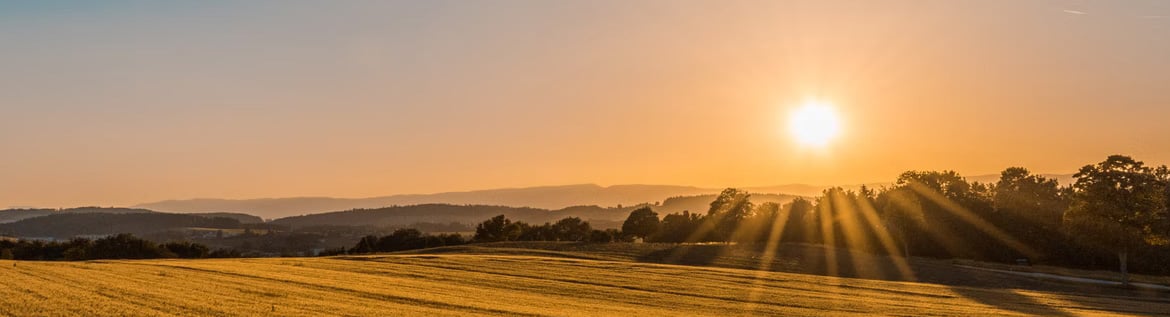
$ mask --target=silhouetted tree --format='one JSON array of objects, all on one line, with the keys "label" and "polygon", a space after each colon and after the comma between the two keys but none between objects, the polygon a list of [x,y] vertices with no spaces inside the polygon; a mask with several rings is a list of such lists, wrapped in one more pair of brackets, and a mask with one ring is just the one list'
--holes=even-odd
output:
[{"label": "silhouetted tree", "polygon": [[416,229],[409,228],[395,230],[392,234],[379,238],[377,244],[377,250],[380,252],[390,252],[406,250],[419,249],[426,247],[422,232]]},{"label": "silhouetted tree", "polygon": [[439,236],[442,240],[444,245],[460,245],[468,243],[462,235],[453,233],[451,234],[440,234]]},{"label": "silhouetted tree", "polygon": [[[912,196],[917,203],[916,210],[894,210],[905,215],[916,215],[912,219],[919,221],[916,225],[903,227],[903,231],[907,233],[908,247],[914,249],[916,254],[938,257],[959,257],[1008,261],[1023,256],[1032,255],[1032,251],[1024,244],[995,226],[989,221],[995,210],[991,199],[993,195],[990,187],[980,183],[971,183],[954,171],[911,171],[902,174],[898,179],[895,189],[901,194]],[[903,225],[912,224],[904,221]]]},{"label": "silhouetted tree", "polygon": [[[783,238],[782,234],[786,229],[788,213],[783,210],[780,204],[773,202],[766,202],[757,206],[754,214],[754,218],[747,222],[750,233],[745,236],[745,241],[760,242],[779,242]],[[777,241],[769,241],[772,237],[773,230]]]},{"label": "silhouetted tree", "polygon": [[653,211],[650,206],[646,206],[633,210],[629,215],[623,224],[621,230],[624,235],[645,239],[658,231],[660,222],[657,213]]},{"label": "silhouetted tree", "polygon": [[911,254],[910,240],[915,233],[922,231],[925,224],[921,202],[910,188],[897,188],[881,193],[878,204],[883,207],[883,222],[891,236],[899,242],[903,256],[908,258]]},{"label": "silhouetted tree", "polygon": [[695,234],[699,231],[700,224],[704,222],[704,217],[684,210],[682,213],[675,213],[664,216],[660,224],[660,231],[651,239],[656,242],[697,242],[703,239]]},{"label": "silhouetted tree", "polygon": [[567,217],[556,222],[552,227],[558,241],[583,241],[589,237],[590,232],[592,229],[590,224],[577,217]]},{"label": "silhouetted tree", "polygon": [[711,203],[707,216],[707,223],[703,224],[704,228],[699,230],[710,231],[709,241],[729,241],[738,228],[739,229],[744,220],[751,217],[754,211],[754,207],[750,200],[750,193],[733,188],[727,188]]},{"label": "silhouetted tree", "polygon": [[181,258],[206,258],[211,252],[209,248],[203,245],[189,242],[170,242],[162,245],[161,247],[176,255]]},{"label": "silhouetted tree", "polygon": [[614,241],[614,236],[610,232],[601,230],[590,230],[588,241],[595,243],[609,243]]},{"label": "silhouetted tree", "polygon": [[360,254],[377,252],[378,248],[378,237],[374,235],[368,235],[360,239],[356,246],[350,249],[348,253]]},{"label": "silhouetted tree", "polygon": [[542,225],[531,225],[519,221],[512,224],[520,232],[518,236],[517,240],[522,241],[558,241],[558,234],[551,223],[546,223]]},{"label": "silhouetted tree", "polygon": [[479,242],[509,241],[516,240],[521,233],[522,229],[518,226],[513,224],[511,220],[507,219],[504,215],[499,215],[483,222],[478,225],[476,229],[476,233],[472,240]]},{"label": "silhouetted tree", "polygon": [[1114,155],[1097,164],[1084,166],[1074,176],[1077,180],[1074,186],[1074,198],[1072,206],[1065,215],[1065,224],[1074,236],[1088,237],[1091,243],[1098,243],[1117,252],[1123,284],[1128,284],[1128,256],[1131,251],[1149,244],[1166,244],[1165,232],[1158,232],[1158,226],[1167,220],[1166,198],[1167,175],[1159,173],[1165,168],[1153,169],[1127,156]]},{"label": "silhouetted tree", "polygon": [[[370,235],[362,238],[357,245],[350,249],[348,253],[354,254],[378,252],[391,252],[429,248],[452,245],[458,245],[466,243],[462,236],[457,234],[443,234],[435,235],[425,234],[418,230],[413,228],[405,228],[403,229],[398,229],[388,235],[380,237]],[[339,253],[330,250],[329,252],[321,252],[326,255]]]},{"label": "silhouetted tree", "polygon": [[1056,229],[1061,225],[1063,214],[1068,207],[1066,197],[1062,197],[1062,193],[1056,181],[1039,175],[1033,175],[1027,169],[1019,167],[1013,167],[1005,170],[1001,173],[1001,177],[994,187],[994,203],[997,211],[1007,213],[1049,229]]}]

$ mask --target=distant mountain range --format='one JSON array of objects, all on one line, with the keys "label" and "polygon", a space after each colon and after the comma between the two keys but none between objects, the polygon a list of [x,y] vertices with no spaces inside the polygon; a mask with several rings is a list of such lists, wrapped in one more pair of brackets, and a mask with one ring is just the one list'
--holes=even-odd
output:
[{"label": "distant mountain range", "polygon": [[227,213],[196,213],[186,214],[164,213],[141,209],[87,207],[62,210],[36,209],[0,210],[0,235],[9,235],[19,237],[51,238],[62,239],[78,236],[99,236],[120,233],[145,234],[181,228],[196,227],[219,228],[239,228],[243,224],[261,223],[262,219],[251,215]]},{"label": "distant mountain range", "polygon": [[[497,189],[429,194],[396,195],[370,198],[340,198],[318,197],[252,199],[235,200],[229,199],[206,199],[172,200],[141,204],[133,207],[168,212],[194,213],[199,212],[230,212],[247,213],[269,219],[336,211],[430,204],[477,205],[524,207],[551,210],[557,210],[574,206],[593,206],[612,207],[661,202],[671,197],[710,195],[717,194],[723,188],[704,188],[688,186],[658,185],[618,185],[605,187],[592,184]],[[812,197],[833,186],[797,184],[742,188],[750,192]],[[1000,175],[981,175],[967,178],[971,181],[995,183]],[[1069,184],[1073,178],[1071,174],[1049,174],[1045,177],[1055,178],[1063,184]],[[878,188],[894,184],[890,182],[863,184],[872,188]],[[856,191],[862,184],[839,186]]]},{"label": "distant mountain range", "polygon": [[[11,223],[18,222],[27,219],[53,215],[101,214],[137,214],[158,213],[155,211],[138,208],[111,208],[89,207],[80,207],[82,208],[60,209],[16,209],[0,210],[0,224]],[[222,212],[200,213],[185,213],[191,216],[200,216],[210,218],[218,217],[235,219],[241,223],[262,223],[263,219],[259,217],[241,213],[230,213]]]},{"label": "distant mountain range", "polygon": [[612,206],[659,202],[669,197],[714,194],[720,190],[683,186],[635,185],[604,186],[590,185],[549,186],[522,188],[498,189],[430,194],[402,195],[355,199],[318,197],[232,200],[224,199],[208,199],[174,200],[143,204],[134,207],[169,212],[244,212],[270,219],[324,212],[428,204],[483,205],[538,208],[553,210],[582,205]]}]

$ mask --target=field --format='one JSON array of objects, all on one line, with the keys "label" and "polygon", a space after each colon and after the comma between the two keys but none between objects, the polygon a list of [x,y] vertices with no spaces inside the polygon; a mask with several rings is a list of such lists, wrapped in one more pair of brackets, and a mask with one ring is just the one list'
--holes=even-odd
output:
[{"label": "field", "polygon": [[[644,249],[615,247],[608,252],[565,251],[548,249],[580,248],[567,245],[535,245],[527,249],[507,246],[450,248],[403,254],[318,258],[93,261],[87,262],[0,262],[0,315],[25,316],[114,316],[137,315],[225,316],[250,315],[301,316],[330,315],[361,316],[384,315],[531,315],[584,316],[615,315],[661,316],[702,315],[971,315],[1152,315],[1170,313],[1170,301],[1161,297],[1107,292],[1087,293],[1013,288],[991,288],[849,278],[722,267],[648,263]],[[729,263],[735,264],[735,256],[727,256]],[[800,268],[798,264],[780,270]]]}]

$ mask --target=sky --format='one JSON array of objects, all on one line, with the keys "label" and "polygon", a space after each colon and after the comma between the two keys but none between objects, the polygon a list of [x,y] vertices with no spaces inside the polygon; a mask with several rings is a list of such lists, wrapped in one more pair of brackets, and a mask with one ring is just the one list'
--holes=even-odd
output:
[{"label": "sky", "polygon": [[[966,175],[992,174],[1014,165],[1045,173],[1069,173],[1114,154],[1127,154],[1151,164],[1170,164],[1170,1],[284,1],[158,1],[52,2],[0,1],[0,206],[123,206],[166,199],[319,196],[356,197],[566,184],[668,184],[713,187],[803,184],[838,185],[889,181],[905,170],[954,170]],[[797,142],[789,132],[789,114],[809,99],[832,105],[843,131],[823,148]]]}]

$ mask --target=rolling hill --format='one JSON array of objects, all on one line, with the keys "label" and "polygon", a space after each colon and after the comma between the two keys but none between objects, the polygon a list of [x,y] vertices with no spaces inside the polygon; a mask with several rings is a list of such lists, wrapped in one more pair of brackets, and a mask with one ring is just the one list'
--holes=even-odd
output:
[{"label": "rolling hill", "polygon": [[97,236],[122,233],[129,233],[139,235],[181,228],[195,227],[216,228],[241,228],[241,219],[252,220],[256,217],[233,214],[210,214],[206,215],[161,213],[146,211],[144,212],[120,213],[86,212],[66,213],[56,212],[42,216],[23,219],[15,222],[0,224],[0,233],[20,237],[67,239],[77,236]]},{"label": "rolling hill", "polygon": [[[537,224],[556,221],[566,217],[578,217],[591,222],[594,227],[603,229],[619,227],[636,205],[604,208],[597,206],[576,206],[553,210],[524,207],[477,205],[423,204],[421,205],[397,206],[373,209],[363,209],[322,213],[282,218],[271,221],[272,224],[287,226],[294,228],[324,225],[359,226],[408,226],[419,222],[440,223],[455,222],[472,225],[502,214],[511,219]],[[714,194],[708,195],[674,197],[666,199],[652,208],[661,215],[685,211],[705,213],[715,198]],[[782,204],[792,200],[795,196],[772,194],[758,194],[751,196],[754,203],[774,202]]]},{"label": "rolling hill", "polygon": [[726,316],[730,315],[793,316],[851,315],[1012,316],[1094,316],[1157,315],[1170,311],[1170,303],[1164,299],[1121,295],[976,287],[860,279],[727,268],[687,266],[633,262],[589,252],[578,251],[481,254],[446,252],[321,258],[218,259],[210,260],[116,260],[81,262],[22,262],[0,261],[0,277],[9,287],[0,288],[0,315],[85,316],[164,315],[193,316],[319,316],[425,315],[430,316]]},{"label": "rolling hill", "polygon": [[[660,202],[669,197],[709,195],[717,194],[723,188],[704,188],[688,186],[656,185],[618,185],[605,187],[592,184],[532,187],[424,194],[397,195],[368,198],[345,198],[311,197],[232,200],[228,199],[205,199],[171,200],[141,204],[134,207],[159,211],[188,213],[203,212],[238,212],[251,214],[270,219],[334,211],[428,204],[479,205],[522,207],[556,210],[574,206],[596,206],[611,207]],[[743,188],[755,194],[776,194],[784,196],[816,196],[831,186],[799,184],[774,186],[748,187]],[[1000,176],[993,174],[968,177],[970,181],[995,182]],[[1045,174],[1044,176],[1057,179],[1062,184],[1071,184],[1072,174]],[[863,184],[872,188],[891,186],[892,182]],[[839,185],[847,189],[857,190],[862,184]]]},{"label": "rolling hill", "polygon": [[713,194],[720,190],[681,186],[625,185],[605,187],[594,185],[569,185],[565,186],[551,186],[413,195],[399,195],[357,199],[316,197],[238,200],[210,199],[175,200],[142,204],[135,207],[168,212],[243,212],[267,218],[276,218],[332,211],[427,204],[484,205],[538,208],[555,210],[572,206],[589,205],[606,206],[629,205],[659,201],[672,196]]},{"label": "rolling hill", "polygon": [[114,214],[126,214],[151,213],[154,211],[143,209],[118,208],[82,207],[80,208],[64,209],[60,210],[56,209],[16,209],[0,210],[0,224],[15,222],[26,219],[46,216],[56,214],[86,214],[91,213]]}]

